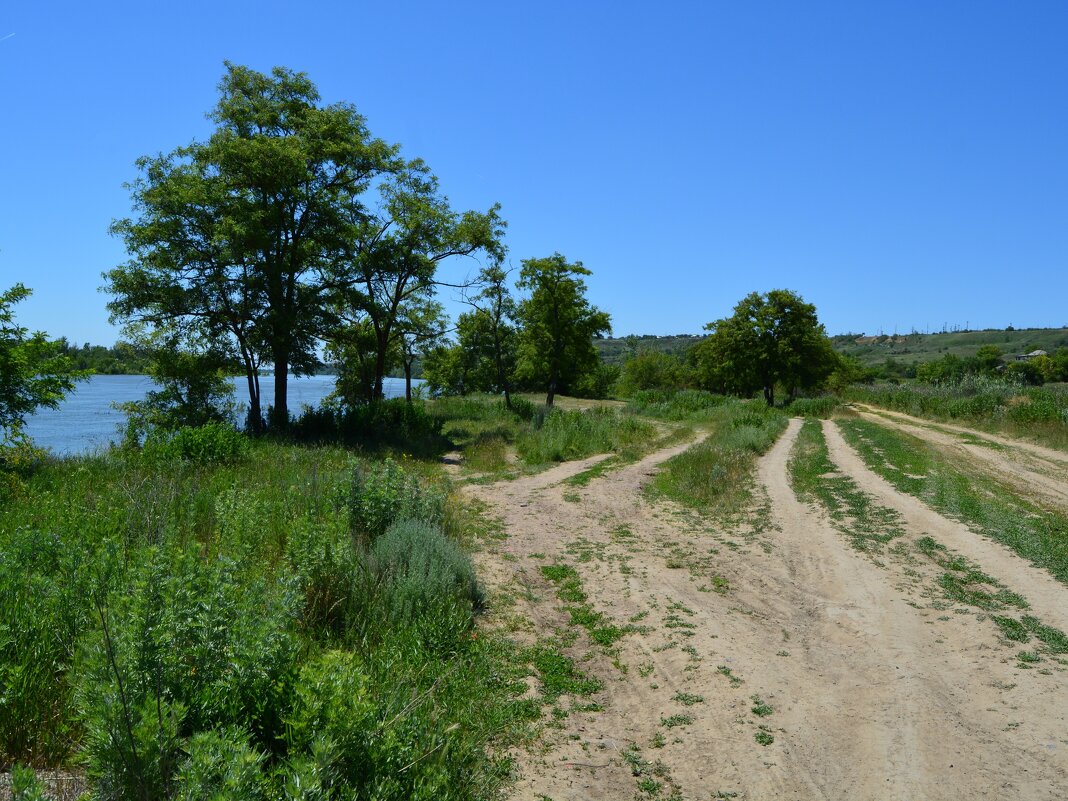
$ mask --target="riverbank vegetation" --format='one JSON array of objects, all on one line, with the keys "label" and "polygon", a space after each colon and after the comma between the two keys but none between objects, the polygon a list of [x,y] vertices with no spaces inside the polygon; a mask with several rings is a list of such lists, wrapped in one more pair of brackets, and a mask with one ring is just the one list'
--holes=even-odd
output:
[{"label": "riverbank vegetation", "polygon": [[[435,466],[405,458],[368,461],[334,446],[311,447],[242,437],[242,447],[168,446],[42,463],[0,510],[0,762],[47,768],[82,763],[95,798],[181,798],[223,795],[228,798],[485,798],[509,774],[504,749],[539,711],[523,700],[525,667],[507,642],[474,628],[483,593],[464,549],[458,502]],[[202,440],[236,436],[211,427],[197,430]]]}]

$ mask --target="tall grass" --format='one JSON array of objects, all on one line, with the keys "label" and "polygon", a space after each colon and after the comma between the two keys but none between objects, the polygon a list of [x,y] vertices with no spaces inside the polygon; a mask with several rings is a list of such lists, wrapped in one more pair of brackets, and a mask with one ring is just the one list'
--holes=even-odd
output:
[{"label": "tall grass", "polygon": [[982,376],[969,376],[957,383],[934,385],[913,382],[905,385],[879,384],[868,387],[856,385],[844,391],[844,398],[918,416],[943,420],[959,420],[998,430],[1035,437],[1057,447],[1068,447],[1068,385],[1048,385],[1044,387],[1025,387],[1012,381]]},{"label": "tall grass", "polygon": [[535,418],[532,429],[522,433],[517,440],[518,455],[527,463],[533,465],[574,460],[598,453],[620,452],[651,440],[656,436],[656,429],[646,421],[608,409],[600,408],[584,411],[552,411],[540,422]]},{"label": "tall grass", "polygon": [[788,419],[782,411],[769,407],[762,401],[743,401],[735,399],[724,399],[701,413],[711,428],[710,435],[703,442],[668,461],[654,481],[656,489],[679,501],[702,509],[731,513],[744,508],[751,498],[752,472],[757,457],[769,449],[784,429]]},{"label": "tall grass", "polygon": [[493,746],[530,714],[516,697],[524,688],[518,666],[505,643],[491,636],[471,637],[480,597],[471,562],[442,532],[446,501],[441,485],[426,481],[422,465],[357,461],[337,447],[308,448],[263,440],[248,443],[247,456],[233,463],[121,452],[43,464],[0,509],[0,769],[23,762],[39,767],[85,764],[95,799],[250,798],[468,799],[490,797],[507,773],[507,762]]}]

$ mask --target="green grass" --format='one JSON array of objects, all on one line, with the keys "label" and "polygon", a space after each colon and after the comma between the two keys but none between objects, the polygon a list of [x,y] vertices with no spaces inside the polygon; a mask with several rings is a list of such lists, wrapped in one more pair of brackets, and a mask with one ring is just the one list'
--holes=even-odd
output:
[{"label": "green grass", "polygon": [[838,421],[844,436],[861,455],[868,466],[901,491],[918,497],[940,513],[963,522],[971,529],[1006,545],[1022,557],[1047,570],[1060,581],[1068,584],[1068,520],[1063,515],[1043,509],[1017,496],[989,477],[967,469],[921,439],[897,432],[866,420],[847,418]]},{"label": "green grass", "polygon": [[704,419],[712,431],[706,440],[665,463],[652,484],[656,491],[685,504],[707,511],[729,514],[744,510],[752,501],[753,471],[757,457],[769,449],[787,425],[787,417],[780,411],[769,408],[763,402],[722,399],[708,408]]},{"label": "green grass", "polygon": [[859,550],[866,551],[876,550],[904,532],[900,515],[893,510],[876,503],[871,496],[863,492],[849,476],[838,473],[830,459],[820,422],[810,419],[805,421],[798,435],[788,466],[792,485],[801,498],[810,501],[817,501],[825,508],[835,527],[851,538],[852,545]]},{"label": "green grass", "polygon": [[588,597],[582,587],[581,579],[575,569],[567,564],[541,565],[541,573],[557,586],[556,596],[565,603],[564,610],[569,614],[571,624],[584,628],[592,641],[606,648],[610,647],[629,632],[634,631],[633,625],[619,626],[612,623],[601,613],[595,610],[588,601]]},{"label": "green grass", "polygon": [[957,384],[935,385],[912,382],[903,385],[889,384],[850,387],[844,394],[844,398],[937,421],[960,421],[981,429],[1039,441],[1054,448],[1068,449],[1068,384],[1052,384],[1041,387],[1025,387],[999,379],[972,376]]},{"label": "green grass", "polygon": [[[528,653],[474,626],[479,598],[469,561],[457,543],[497,536],[492,524],[474,533],[465,530],[480,514],[461,510],[444,491],[438,466],[400,457],[388,469],[360,460],[362,478],[355,479],[355,460],[346,450],[258,440],[232,464],[117,452],[45,463],[25,479],[0,510],[0,764],[27,763],[43,769],[85,765],[91,785],[106,795],[159,798],[210,795],[197,781],[231,765],[279,796],[288,781],[314,786],[314,759],[335,776],[335,789],[375,782],[379,798],[484,798],[508,779],[506,749],[525,736],[538,711],[526,697],[524,676],[534,669],[552,691],[586,693],[598,685],[546,649]],[[400,513],[424,516],[420,524],[391,525]]]}]

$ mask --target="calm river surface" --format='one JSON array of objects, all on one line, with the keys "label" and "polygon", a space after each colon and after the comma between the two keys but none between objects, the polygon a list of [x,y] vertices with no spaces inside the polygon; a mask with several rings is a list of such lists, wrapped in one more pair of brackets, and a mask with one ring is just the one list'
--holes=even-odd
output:
[{"label": "calm river surface", "polygon": [[[113,403],[140,400],[154,385],[147,376],[108,376],[100,375],[78,383],[75,390],[67,396],[58,409],[43,409],[27,420],[26,431],[38,446],[47,448],[57,455],[84,454],[121,440],[120,430],[125,420],[125,414],[111,407]],[[289,377],[288,400],[291,413],[299,413],[303,405],[315,406],[334,389],[335,376]],[[386,397],[404,397],[404,380],[385,378],[384,390]],[[260,376],[261,393],[265,403],[270,403],[273,398],[274,379],[270,376]],[[235,381],[237,402],[248,405],[248,394],[245,379]],[[413,379],[413,386],[421,382]]]}]

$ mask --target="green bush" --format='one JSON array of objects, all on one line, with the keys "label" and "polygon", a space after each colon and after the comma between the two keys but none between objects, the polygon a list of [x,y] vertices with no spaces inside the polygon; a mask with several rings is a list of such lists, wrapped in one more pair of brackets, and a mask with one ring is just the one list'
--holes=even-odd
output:
[{"label": "green bush", "polygon": [[222,423],[210,423],[197,427],[182,427],[172,431],[156,428],[147,436],[142,450],[146,458],[157,461],[184,461],[198,464],[233,463],[243,458],[248,452],[248,438],[229,425]]},{"label": "green bush", "polygon": [[209,799],[232,801],[264,801],[268,797],[264,755],[250,746],[244,732],[234,727],[227,727],[218,730],[199,732],[190,737],[185,746],[186,760],[178,767],[174,780],[173,798],[177,801],[202,801]]},{"label": "green bush", "polygon": [[257,747],[270,753],[279,747],[290,679],[300,649],[291,627],[297,616],[298,596],[284,584],[273,586],[225,557],[205,560],[192,548],[165,549],[145,549],[130,576],[114,592],[99,595],[95,603],[100,626],[86,634],[79,661],[77,702],[84,728],[91,733],[86,748],[91,763],[102,777],[110,770],[121,771],[121,753],[114,751],[131,725],[161,725],[156,702],[167,702],[175,719],[176,736],[187,737],[195,732],[233,724],[250,733]]},{"label": "green bush", "polygon": [[416,474],[407,470],[391,458],[380,462],[357,462],[353,468],[351,490],[348,504],[351,529],[371,541],[383,534],[396,519],[418,519],[434,525],[440,525],[444,518],[446,492],[441,488],[425,484]]},{"label": "green bush", "polygon": [[471,628],[473,611],[482,605],[482,596],[471,561],[457,545],[444,537],[437,528],[417,520],[399,520],[371,546],[370,556],[375,569],[385,580],[383,603],[384,611],[396,625],[415,627],[419,633],[420,640],[435,650],[454,649],[461,637]]},{"label": "green bush", "polygon": [[286,435],[298,441],[318,443],[335,442],[370,450],[390,448],[414,455],[429,456],[442,452],[447,444],[441,435],[442,419],[428,413],[423,403],[409,403],[402,399],[389,399],[347,407],[326,405],[313,409],[306,408],[300,417],[290,424]]}]

